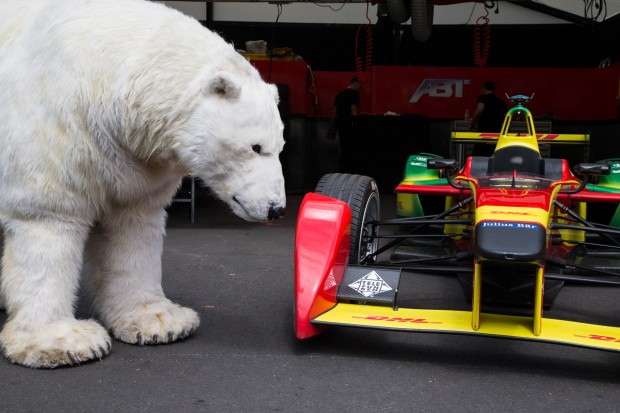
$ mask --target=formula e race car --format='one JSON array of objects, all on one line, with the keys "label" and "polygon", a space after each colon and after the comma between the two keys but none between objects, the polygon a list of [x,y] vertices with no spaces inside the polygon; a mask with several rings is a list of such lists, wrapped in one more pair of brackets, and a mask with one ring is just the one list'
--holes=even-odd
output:
[{"label": "formula e race car", "polygon": [[[328,174],[321,178],[314,191],[304,197],[298,216],[295,251],[296,298],[295,309],[295,333],[300,340],[315,336],[330,326],[350,326],[391,330],[481,335],[542,341],[620,351],[620,323],[615,326],[603,317],[585,321],[581,310],[573,317],[569,310],[560,311],[562,317],[548,317],[561,290],[574,286],[620,287],[620,209],[605,223],[587,218],[587,204],[604,203],[615,208],[620,201],[620,160],[611,159],[594,163],[577,163],[572,171],[567,160],[541,156],[542,145],[588,141],[588,135],[536,135],[532,113],[524,106],[530,98],[519,94],[510,98],[516,105],[509,110],[499,135],[470,132],[456,133],[453,137],[458,144],[480,140],[495,143],[491,156],[469,156],[460,160],[425,154],[409,156],[403,180],[396,189],[398,218],[380,220],[380,196],[375,181],[367,176],[347,174]],[[420,283],[433,283],[437,278],[454,280],[458,294],[447,289],[425,296]],[[443,204],[436,214],[423,214],[425,199],[440,199]],[[525,126],[522,131],[513,132],[516,121]]]}]

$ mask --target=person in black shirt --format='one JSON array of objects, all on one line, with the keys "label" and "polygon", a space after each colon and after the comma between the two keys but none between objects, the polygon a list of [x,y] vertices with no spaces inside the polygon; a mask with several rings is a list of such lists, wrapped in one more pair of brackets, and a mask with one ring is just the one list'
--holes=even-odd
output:
[{"label": "person in black shirt", "polygon": [[[505,102],[495,95],[495,83],[491,81],[487,81],[482,84],[481,93],[477,98],[476,108],[473,116],[471,120],[470,129],[482,132],[500,132],[502,127],[505,115],[507,111],[507,106]],[[475,145],[473,151],[473,155],[480,156],[490,156],[494,150],[494,145],[484,144],[480,145]]]},{"label": "person in black shirt", "polygon": [[362,85],[358,78],[354,76],[346,88],[336,95],[331,119],[332,125],[328,131],[328,138],[335,139],[335,132],[337,129],[340,142],[340,160],[338,170],[341,172],[352,172],[353,164],[354,141],[353,132],[353,117],[358,115],[359,95],[359,91]]},{"label": "person in black shirt", "polygon": [[477,103],[475,111],[471,121],[471,129],[483,132],[500,132],[503,124],[505,114],[507,111],[507,106],[505,102],[495,95],[495,83],[491,81],[487,81],[482,84],[481,93],[477,98]]}]

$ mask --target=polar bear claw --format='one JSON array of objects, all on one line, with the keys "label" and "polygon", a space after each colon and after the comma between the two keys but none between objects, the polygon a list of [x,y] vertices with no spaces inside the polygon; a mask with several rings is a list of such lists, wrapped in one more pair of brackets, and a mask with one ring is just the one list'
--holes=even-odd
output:
[{"label": "polar bear claw", "polygon": [[0,336],[3,351],[6,357],[12,362],[35,368],[53,368],[66,365],[78,365],[86,361],[100,359],[108,354],[111,349],[111,340],[109,335],[101,325],[92,320],[61,319],[50,324],[36,328],[16,322],[15,320],[7,322]]},{"label": "polar bear claw", "polygon": [[197,329],[200,323],[198,315],[194,310],[180,306],[166,300],[159,302],[144,304],[133,309],[122,313],[110,326],[110,330],[115,338],[126,343],[142,345],[151,345],[169,343],[185,339]]}]

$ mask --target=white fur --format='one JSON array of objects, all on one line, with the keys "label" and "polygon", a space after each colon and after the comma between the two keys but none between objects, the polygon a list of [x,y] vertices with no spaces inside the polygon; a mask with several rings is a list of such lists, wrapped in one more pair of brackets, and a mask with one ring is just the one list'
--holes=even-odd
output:
[{"label": "white fur", "polygon": [[264,83],[255,69],[220,38],[194,20],[161,5],[141,0],[7,0],[0,2],[0,207],[5,243],[2,265],[1,294],[10,317],[0,334],[0,343],[9,360],[32,367],[54,367],[99,358],[110,352],[110,336],[93,320],[75,320],[73,313],[82,265],[90,275],[94,314],[116,338],[130,343],[151,344],[182,340],[199,326],[197,313],[167,300],[161,287],[161,258],[165,228],[165,209],[188,171],[199,177],[241,217],[253,221],[268,221],[271,209],[283,210],[285,203],[284,185],[278,156],[284,144],[275,87]]}]

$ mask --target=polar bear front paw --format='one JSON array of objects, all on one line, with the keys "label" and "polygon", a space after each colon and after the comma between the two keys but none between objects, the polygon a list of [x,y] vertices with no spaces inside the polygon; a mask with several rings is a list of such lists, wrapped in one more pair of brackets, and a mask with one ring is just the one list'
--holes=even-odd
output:
[{"label": "polar bear front paw", "polygon": [[76,365],[89,360],[99,359],[108,354],[111,348],[111,340],[109,335],[101,325],[92,320],[78,320],[70,318],[55,321],[43,326],[32,326],[12,320],[7,322],[0,335],[0,341],[5,355],[12,362],[34,368],[52,368],[69,365]]},{"label": "polar bear front paw", "polygon": [[200,322],[198,315],[194,310],[180,306],[167,300],[155,302],[146,303],[122,313],[109,327],[116,339],[132,344],[144,345],[169,343],[184,339],[196,330]]}]

